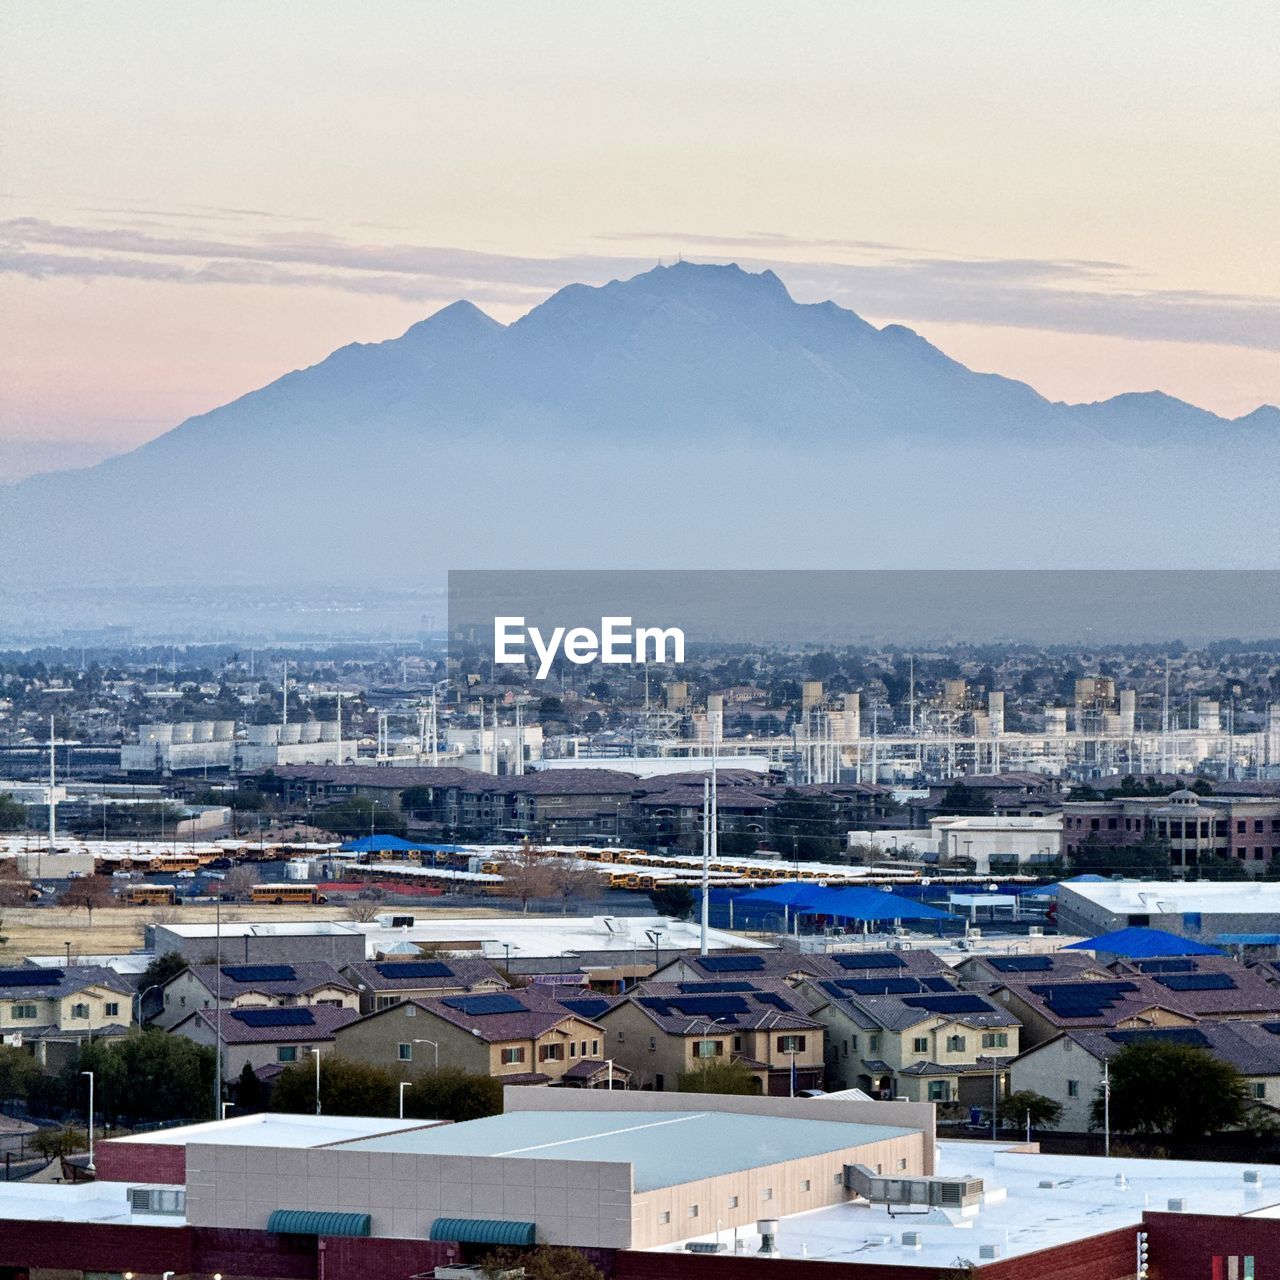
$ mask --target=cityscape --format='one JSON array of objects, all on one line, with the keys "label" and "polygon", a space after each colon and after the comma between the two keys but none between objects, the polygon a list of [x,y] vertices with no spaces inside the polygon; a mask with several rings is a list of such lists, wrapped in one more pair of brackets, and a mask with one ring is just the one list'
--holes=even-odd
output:
[{"label": "cityscape", "polygon": [[407,1],[93,6],[16,0],[0,9],[0,386],[0,1280],[1280,1280],[1280,291],[1274,266],[1279,9],[1271,3],[746,0],[730,5]]}]

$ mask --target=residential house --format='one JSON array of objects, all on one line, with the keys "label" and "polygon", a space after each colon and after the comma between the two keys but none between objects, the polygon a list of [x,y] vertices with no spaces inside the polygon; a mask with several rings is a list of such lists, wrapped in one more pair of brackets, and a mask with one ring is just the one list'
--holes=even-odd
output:
[{"label": "residential house", "polygon": [[607,1071],[603,1028],[593,1020],[577,1014],[537,990],[529,989],[403,999],[377,1010],[338,1031],[338,1053],[343,1057],[405,1074],[447,1067],[493,1076],[508,1084],[580,1083]]},{"label": "residential house", "polygon": [[1201,1024],[1197,1026],[1100,1031],[1072,1030],[1063,1032],[1021,1054],[1011,1065],[1011,1088],[1015,1091],[1029,1090],[1051,1099],[1063,1108],[1056,1129],[1066,1132],[1086,1132],[1092,1128],[1091,1109],[1103,1083],[1104,1065],[1131,1042],[1177,1043],[1203,1049],[1218,1059],[1234,1066],[1243,1075],[1250,1099],[1271,1107],[1280,1107],[1280,1023],[1227,1022]]},{"label": "residential house", "polygon": [[309,1061],[313,1051],[323,1058],[333,1050],[335,1032],[360,1017],[354,1008],[315,1005],[304,1007],[251,1007],[227,1009],[197,1009],[173,1027],[171,1034],[184,1036],[211,1049],[221,1042],[224,1079],[236,1079],[247,1063],[258,1074],[269,1076],[274,1070]]},{"label": "residential house", "polygon": [[212,965],[194,965],[176,975],[162,986],[163,1006],[151,1021],[158,1027],[170,1029],[198,1008],[282,1007],[320,1005],[355,1009],[358,1005],[357,989],[334,966],[326,962],[313,961],[290,964]]},{"label": "residential house", "polygon": [[344,975],[359,993],[359,1006],[362,1014],[368,1014],[407,1000],[471,993],[495,992],[506,989],[509,984],[490,963],[480,958],[451,957],[446,959],[403,959],[361,962],[345,966]]},{"label": "residential house", "polygon": [[1019,1051],[1020,1026],[1016,1016],[981,994],[956,990],[943,975],[914,978],[854,978],[824,979],[804,984],[812,1014],[826,1029],[827,1084],[830,1089],[861,1088],[876,1098],[970,1104],[990,1100],[994,1075],[996,1087],[1003,1090],[1008,1060]]},{"label": "residential house", "polygon": [[954,966],[955,975],[963,985],[976,987],[998,985],[1008,981],[1052,981],[1086,979],[1110,980],[1115,975],[1103,964],[1087,953],[1076,951],[1057,951],[1032,954],[997,955],[980,953],[967,956]]},{"label": "residential house", "polygon": [[781,979],[763,979],[746,981],[644,983],[597,1017],[607,1033],[607,1055],[630,1070],[635,1086],[660,1091],[678,1091],[680,1076],[713,1063],[742,1062],[752,1073],[764,1095],[783,1096],[802,1089],[823,1087],[823,1027],[806,1012],[795,990]]},{"label": "residential house", "polygon": [[124,1034],[133,1022],[133,989],[113,970],[98,965],[76,965],[47,968],[28,964],[21,967],[0,969],[0,1041],[9,1046],[29,1048],[42,1066],[61,1067],[86,1041],[99,1037]]}]

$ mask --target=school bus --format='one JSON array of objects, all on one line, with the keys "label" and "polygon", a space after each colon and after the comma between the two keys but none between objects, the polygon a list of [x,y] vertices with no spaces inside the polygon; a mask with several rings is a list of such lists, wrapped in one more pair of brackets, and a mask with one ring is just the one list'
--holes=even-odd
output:
[{"label": "school bus", "polygon": [[261,884],[253,886],[251,892],[251,901],[257,903],[267,903],[277,905],[292,903],[325,904],[328,898],[320,892],[317,885],[292,882],[281,882],[274,884]]},{"label": "school bus", "polygon": [[193,854],[188,855],[177,854],[173,855],[162,855],[152,861],[149,868],[157,872],[173,874],[182,871],[198,871],[201,865],[201,859]]},{"label": "school bus", "polygon": [[175,886],[162,884],[141,884],[129,886],[125,895],[127,901],[133,905],[175,905],[177,901],[177,891]]}]

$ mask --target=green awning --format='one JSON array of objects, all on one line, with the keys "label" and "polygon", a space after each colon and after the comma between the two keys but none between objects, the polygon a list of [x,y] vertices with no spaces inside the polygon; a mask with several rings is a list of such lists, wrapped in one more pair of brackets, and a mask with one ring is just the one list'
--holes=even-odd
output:
[{"label": "green awning", "polygon": [[278,1209],[271,1213],[267,1228],[268,1232],[280,1234],[304,1234],[322,1236],[368,1237],[371,1233],[371,1214]]},{"label": "green awning", "polygon": [[536,1242],[536,1224],[531,1222],[444,1217],[433,1220],[428,1237],[433,1241],[449,1241],[463,1243],[518,1246],[533,1246]]}]

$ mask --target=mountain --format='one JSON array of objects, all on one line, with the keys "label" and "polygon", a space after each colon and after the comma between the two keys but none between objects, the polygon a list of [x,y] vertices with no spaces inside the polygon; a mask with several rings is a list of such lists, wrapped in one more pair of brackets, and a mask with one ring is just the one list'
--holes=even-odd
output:
[{"label": "mountain", "polygon": [[1268,406],[1233,422],[1154,391],[1079,406],[1050,402],[1022,382],[970,370],[899,324],[879,329],[833,303],[797,304],[774,273],[681,263],[597,288],[571,285],[506,327],[466,302],[454,303],[389,342],[344,346],[324,360],[188,421],[139,449],[82,471],[38,476],[0,491],[0,571],[11,582],[170,583],[401,581],[450,567],[988,565],[1272,565],[1280,543],[1280,517],[1270,496],[1280,471],[1280,411]]}]

